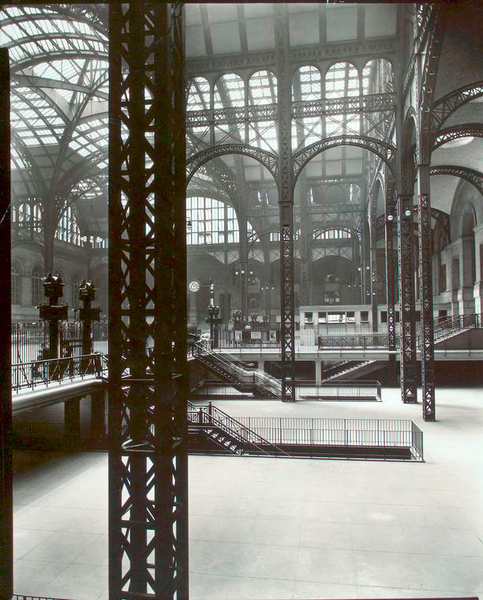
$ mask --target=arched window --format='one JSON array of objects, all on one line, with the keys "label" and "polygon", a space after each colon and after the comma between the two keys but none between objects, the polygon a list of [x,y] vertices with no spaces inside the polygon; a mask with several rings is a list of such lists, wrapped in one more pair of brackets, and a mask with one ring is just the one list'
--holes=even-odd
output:
[{"label": "arched window", "polygon": [[388,60],[381,58],[377,59],[374,59],[367,62],[362,71],[362,79],[363,95],[393,92],[394,91],[393,72],[392,65]]},{"label": "arched window", "polygon": [[327,107],[330,110],[333,103],[338,113],[340,113],[340,106],[343,101],[345,109],[343,114],[334,114],[327,118],[326,123],[326,135],[331,136],[349,134],[360,133],[360,116],[358,112],[350,112],[352,104],[350,98],[359,96],[360,92],[359,74],[356,68],[353,64],[346,62],[340,62],[331,66],[326,75],[325,82],[325,96],[328,102]]},{"label": "arched window", "polygon": [[348,229],[339,228],[337,229],[329,229],[323,230],[319,228],[315,228],[313,232],[313,240],[327,240],[346,239],[350,239],[352,236],[352,232]]},{"label": "arched window", "polygon": [[326,195],[327,193],[327,202],[330,204],[341,204],[344,200],[344,195],[343,190],[340,186],[332,185],[327,188]]},{"label": "arched window", "polygon": [[271,71],[258,71],[250,77],[248,88],[249,94],[249,105],[256,105],[277,104],[277,78]]},{"label": "arched window", "polygon": [[20,273],[18,268],[14,265],[12,265],[11,270],[11,304],[21,304],[20,281]]},{"label": "arched window", "polygon": [[72,206],[68,206],[63,212],[55,233],[55,238],[59,240],[79,246],[82,246],[81,233],[77,221],[76,213]]},{"label": "arched window", "polygon": [[206,110],[210,109],[210,83],[203,77],[195,77],[190,81],[189,86],[187,105],[187,111],[191,111]]},{"label": "arched window", "polygon": [[[249,105],[263,106],[264,105],[275,105],[277,102],[277,79],[273,73],[269,71],[258,71],[252,75],[248,83],[248,101]],[[254,121],[249,121],[249,140],[250,144],[265,150],[273,152],[278,152],[278,147],[277,128],[274,120],[275,116],[274,107],[265,109],[266,120],[260,120],[258,116]]]},{"label": "arched window", "polygon": [[302,103],[313,101],[321,100],[322,96],[322,79],[320,71],[316,66],[309,65],[298,68],[293,77],[292,84],[292,98],[294,102],[294,108],[295,114],[299,116],[292,123],[292,144],[294,148],[304,147],[316,142],[322,138],[322,117],[305,116],[299,115],[298,111],[302,107]]},{"label": "arched window", "polygon": [[223,202],[207,197],[192,196],[186,199],[187,207],[187,218],[191,223],[191,227],[187,232],[187,245],[200,244],[213,244],[234,243],[239,241],[239,231],[238,220],[234,209]]},{"label": "arched window", "polygon": [[224,75],[217,80],[214,90],[214,108],[217,109],[231,107],[243,107],[245,103],[245,95],[243,78],[233,72],[228,74]]},{"label": "arched window", "polygon": [[32,230],[37,233],[40,233],[42,230],[42,216],[43,210],[42,205],[37,201],[33,206],[32,219]]},{"label": "arched window", "polygon": [[31,207],[28,202],[24,202],[19,206],[18,217],[18,221],[21,227],[30,228],[31,216]]},{"label": "arched window", "polygon": [[32,306],[36,307],[43,302],[44,297],[43,290],[42,273],[40,267],[35,267],[32,271]]},{"label": "arched window", "polygon": [[321,99],[322,87],[322,80],[320,71],[317,67],[310,65],[300,67],[295,73],[292,82],[292,97],[293,101],[311,101]]},{"label": "arched window", "polygon": [[346,187],[346,202],[351,203],[360,203],[361,199],[361,189],[359,185],[355,184],[351,184]]}]

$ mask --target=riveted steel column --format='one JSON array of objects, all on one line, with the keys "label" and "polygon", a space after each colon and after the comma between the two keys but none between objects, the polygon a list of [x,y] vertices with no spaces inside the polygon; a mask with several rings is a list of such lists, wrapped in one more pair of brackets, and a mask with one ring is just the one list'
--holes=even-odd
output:
[{"label": "riveted steel column", "polygon": [[10,182],[10,82],[8,50],[1,48],[0,53],[0,256],[0,284],[2,291],[0,295],[0,311],[3,323],[0,339],[0,488],[1,499],[0,512],[0,600],[10,600],[13,593],[13,510],[12,487],[12,431],[11,356],[11,232],[10,203],[11,199]]},{"label": "riveted steel column", "polygon": [[281,354],[282,376],[282,401],[289,402],[295,402],[295,327],[294,304],[294,253],[293,230],[293,177],[291,133],[291,76],[289,60],[289,36],[287,6],[283,4],[276,6],[276,58],[278,74],[278,99],[279,115],[278,126],[279,162],[278,190],[279,196],[280,220],[281,307]]},{"label": "riveted steel column", "polygon": [[372,322],[372,332],[378,332],[378,313],[377,290],[377,280],[378,276],[377,271],[377,242],[376,235],[377,199],[373,194],[369,194],[369,201],[370,219],[369,224],[370,246],[369,260],[370,258],[370,298]]},{"label": "riveted steel column", "polygon": [[[386,277],[387,326],[388,342],[388,351],[393,352],[396,350],[395,310],[395,282],[397,275],[395,272],[394,249],[394,229],[396,214],[394,187],[394,181],[390,180],[386,188],[385,211],[385,255]],[[392,353],[389,356],[389,363],[391,371],[391,377],[397,378],[396,369],[396,355]]]},{"label": "riveted steel column", "polygon": [[401,324],[401,384],[402,402],[407,403],[417,403],[417,384],[416,371],[417,367],[416,352],[415,311],[414,307],[413,230],[412,205],[412,194],[398,194],[398,245],[400,318]]},{"label": "riveted steel column", "polygon": [[186,346],[186,256],[185,183],[185,138],[182,21],[181,5],[161,3],[110,3],[110,101],[109,290],[110,294],[109,363],[109,594],[110,600],[165,599],[187,600],[188,596],[188,497],[186,431],[187,369]]},{"label": "riveted steel column", "polygon": [[422,396],[423,420],[428,421],[435,421],[435,393],[433,307],[431,268],[431,244],[432,238],[429,184],[430,168],[429,164],[418,165],[419,211],[418,232],[419,240],[420,286],[421,308],[421,362]]}]

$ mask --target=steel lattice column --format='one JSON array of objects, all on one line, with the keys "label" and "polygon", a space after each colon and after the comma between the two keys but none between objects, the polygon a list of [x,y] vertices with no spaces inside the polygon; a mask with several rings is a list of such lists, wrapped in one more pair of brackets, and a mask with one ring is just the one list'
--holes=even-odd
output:
[{"label": "steel lattice column", "polygon": [[110,36],[109,291],[110,295],[109,362],[109,593],[111,600],[188,599],[188,536],[186,418],[187,382],[186,333],[185,131],[181,5],[161,3],[132,2],[110,4]]},{"label": "steel lattice column", "polygon": [[431,213],[429,189],[429,181],[430,165],[418,165],[419,209],[418,232],[419,242],[420,286],[421,308],[421,323],[422,327],[421,338],[421,369],[423,417],[424,421],[435,421],[435,395],[433,309],[431,269],[431,241],[432,237],[431,222]]},{"label": "steel lattice column", "polygon": [[399,194],[398,199],[398,248],[399,270],[399,290],[401,329],[401,382],[402,402],[407,403],[417,403],[417,386],[416,371],[417,367],[416,352],[415,314],[414,303],[413,256],[413,230],[412,207],[412,194]]},{"label": "steel lattice column", "polygon": [[[396,276],[395,274],[394,253],[394,229],[396,209],[394,191],[394,181],[390,180],[386,188],[385,211],[385,255],[386,277],[387,326],[388,338],[388,350],[393,353],[396,349],[395,310],[395,288],[394,284]],[[396,355],[391,353],[389,359],[392,374],[396,377]]]},{"label": "steel lattice column", "polygon": [[280,229],[281,233],[280,246],[281,278],[281,350],[282,372],[282,401],[295,402],[295,327],[294,304],[294,253],[293,230],[293,174],[291,142],[291,77],[288,45],[289,39],[287,5],[278,5],[277,9],[276,24],[276,53],[278,73],[278,101],[279,111],[278,130],[279,152],[279,170],[278,185],[280,216]]},{"label": "steel lattice column", "polygon": [[2,334],[0,338],[0,491],[1,498],[0,515],[0,600],[10,600],[13,593],[13,509],[12,486],[12,436],[11,351],[11,230],[10,207],[11,198],[10,189],[10,87],[9,61],[8,50],[1,48],[0,53],[0,219],[0,283],[2,291],[0,295],[0,309],[3,319]]},{"label": "steel lattice column", "polygon": [[377,271],[377,241],[376,236],[377,200],[372,193],[369,196],[370,218],[369,226],[370,240],[370,251],[369,255],[370,261],[370,297],[372,321],[372,332],[378,332],[378,310],[377,287],[377,280],[378,276]]}]

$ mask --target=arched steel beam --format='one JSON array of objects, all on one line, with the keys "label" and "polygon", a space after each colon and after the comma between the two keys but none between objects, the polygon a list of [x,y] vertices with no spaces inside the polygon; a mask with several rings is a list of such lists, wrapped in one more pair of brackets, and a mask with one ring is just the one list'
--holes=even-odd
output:
[{"label": "arched steel beam", "polygon": [[234,144],[223,144],[205,149],[191,157],[187,162],[188,169],[187,182],[188,183],[198,168],[210,160],[214,158],[229,154],[239,154],[253,158],[259,162],[268,169],[276,181],[278,174],[278,158],[275,154],[244,144]]},{"label": "arched steel beam", "polygon": [[446,128],[442,130],[433,133],[432,151],[434,150],[450,141],[465,137],[483,137],[483,124],[479,123],[465,123]]},{"label": "arched steel beam", "polygon": [[443,124],[449,117],[454,112],[466,103],[471,101],[479,97],[483,96],[483,80],[460,88],[444,96],[433,104],[431,112],[431,131],[435,132],[439,130]]},{"label": "arched steel beam", "polygon": [[331,148],[343,145],[350,145],[360,147],[373,152],[381,158],[388,166],[391,171],[394,172],[395,164],[396,147],[392,145],[377,139],[366,136],[354,136],[345,135],[331,138],[330,137],[314,143],[300,150],[293,155],[294,175],[294,179],[293,184],[295,185],[297,179],[305,165],[313,158],[320,153]]},{"label": "arched steel beam", "polygon": [[483,193],[483,174],[475,170],[464,167],[449,165],[440,165],[431,167],[430,171],[430,175],[449,175],[461,178],[475,186],[482,195]]}]

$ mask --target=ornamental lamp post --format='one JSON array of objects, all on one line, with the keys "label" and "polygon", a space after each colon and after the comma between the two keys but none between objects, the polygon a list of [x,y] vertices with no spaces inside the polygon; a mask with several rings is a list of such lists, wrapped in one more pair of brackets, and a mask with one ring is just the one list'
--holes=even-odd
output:
[{"label": "ornamental lamp post", "polygon": [[94,287],[93,282],[89,281],[83,280],[78,290],[79,298],[83,303],[83,307],[80,308],[79,313],[79,320],[83,323],[82,340],[82,351],[83,355],[88,355],[92,353],[92,342],[91,338],[92,326],[92,322],[100,320],[100,315],[101,309],[98,307],[92,307],[91,303],[95,298],[97,289]]},{"label": "ornamental lamp post", "polygon": [[68,304],[60,305],[59,300],[63,295],[63,289],[64,285],[61,278],[60,273],[55,276],[49,273],[43,280],[44,292],[45,297],[49,300],[49,303],[44,303],[38,306],[40,319],[47,321],[49,324],[49,348],[48,359],[54,359],[58,358],[59,326],[59,321],[68,319]]},{"label": "ornamental lamp post", "polygon": [[222,322],[222,318],[219,316],[220,310],[218,306],[209,304],[208,311],[209,316],[205,318],[205,322],[209,323],[210,327],[210,336],[212,348],[218,348],[218,325]]}]

